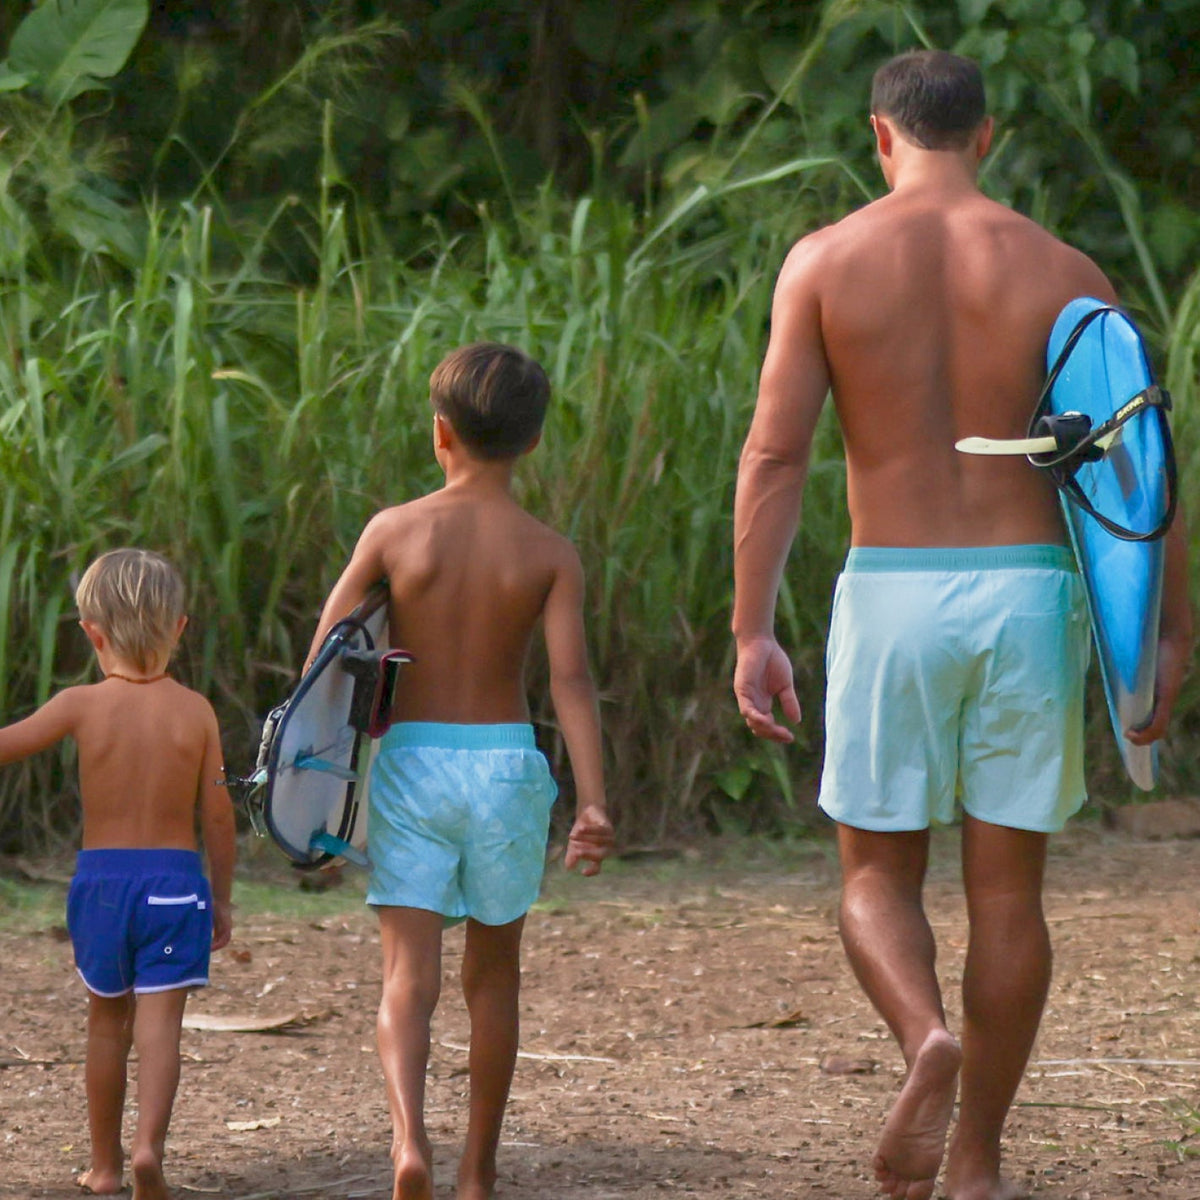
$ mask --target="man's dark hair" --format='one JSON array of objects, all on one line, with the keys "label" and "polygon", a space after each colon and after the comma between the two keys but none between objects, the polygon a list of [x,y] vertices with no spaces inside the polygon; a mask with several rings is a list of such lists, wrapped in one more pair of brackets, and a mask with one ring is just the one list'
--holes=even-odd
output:
[{"label": "man's dark hair", "polygon": [[514,458],[527,450],[541,430],[550,394],[549,380],[540,364],[516,347],[496,343],[478,343],[458,348],[443,359],[430,376],[430,398],[434,409],[446,419],[471,454],[486,461]]},{"label": "man's dark hair", "polygon": [[981,71],[974,61],[944,51],[923,50],[904,53],[890,60],[877,70],[872,82],[871,113],[891,118],[908,140],[921,148],[931,150],[961,150],[985,118],[985,98]]}]

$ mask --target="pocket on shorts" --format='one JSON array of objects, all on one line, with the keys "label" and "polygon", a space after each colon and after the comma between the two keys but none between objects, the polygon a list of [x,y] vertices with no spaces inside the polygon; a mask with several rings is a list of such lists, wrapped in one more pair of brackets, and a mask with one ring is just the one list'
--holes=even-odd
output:
[{"label": "pocket on shorts", "polygon": [[207,900],[195,892],[183,895],[167,894],[151,894],[146,897],[146,905],[165,907],[191,905],[202,911],[207,908]]}]

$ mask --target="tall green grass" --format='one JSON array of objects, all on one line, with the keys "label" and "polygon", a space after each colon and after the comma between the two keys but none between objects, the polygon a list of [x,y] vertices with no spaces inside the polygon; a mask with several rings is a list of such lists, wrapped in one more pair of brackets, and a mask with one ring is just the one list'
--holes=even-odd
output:
[{"label": "tall green grass", "polygon": [[[452,346],[483,337],[517,342],[545,363],[556,394],[542,446],[519,468],[519,491],[530,508],[574,538],[586,563],[591,658],[602,693],[610,792],[626,838],[654,838],[697,822],[776,828],[802,813],[819,757],[823,644],[831,586],[848,538],[841,445],[829,414],[820,428],[802,527],[779,606],[781,638],[793,653],[806,721],[799,746],[785,757],[748,738],[730,700],[731,509],[737,456],[752,408],[775,273],[791,240],[837,215],[827,196],[867,197],[849,167],[829,156],[798,158],[761,173],[726,174],[640,207],[607,188],[602,169],[588,194],[568,201],[547,185],[538,195],[481,208],[471,234],[453,236],[432,225],[422,248],[399,260],[369,212],[336,186],[327,124],[325,171],[313,205],[287,203],[255,230],[226,221],[218,203],[146,208],[128,237],[137,254],[120,268],[100,250],[67,253],[38,234],[0,183],[0,460],[6,483],[0,514],[0,719],[10,720],[92,670],[73,616],[71,588],[87,560],[120,543],[146,544],[169,554],[187,573],[193,610],[179,671],[218,703],[231,770],[249,767],[261,715],[288,691],[326,593],[371,512],[437,487],[427,400],[427,374]],[[36,844],[72,827],[69,750],[0,772],[0,847]],[[1200,276],[1149,327],[1176,401],[1183,481],[1195,510]],[[1195,786],[1197,689],[1191,685],[1166,760],[1170,785]],[[540,660],[530,675],[535,712],[562,767]],[[1102,772],[1112,755],[1102,715],[1091,730]],[[292,246],[303,285],[280,269],[278,246]]]},{"label": "tall green grass", "polygon": [[[547,365],[556,394],[543,445],[520,467],[519,488],[529,507],[576,539],[588,570],[590,643],[602,697],[614,807],[630,832],[651,835],[692,820],[732,760],[748,763],[749,779],[784,777],[740,732],[729,698],[730,517],[736,460],[753,401],[774,275],[787,243],[818,220],[812,201],[789,185],[801,174],[837,171],[828,161],[795,161],[768,174],[705,187],[650,221],[602,189],[570,203],[549,189],[499,218],[482,211],[477,236],[453,239],[432,228],[426,247],[409,261],[397,261],[351,198],[324,187],[312,211],[283,209],[274,218],[311,238],[308,285],[284,284],[270,261],[272,228],[239,242],[209,206],[146,210],[135,270],[117,272],[102,255],[80,255],[68,274],[44,269],[34,244],[13,252],[0,289],[0,460],[7,482],[0,528],[0,714],[11,720],[91,669],[71,608],[73,580],[95,554],[122,543],[150,544],[173,557],[188,575],[193,611],[180,671],[219,703],[231,768],[248,766],[260,715],[287,691],[325,595],[369,514],[437,486],[427,399],[428,372],[452,346],[481,338],[515,341]],[[783,612],[807,678],[818,681],[822,615],[844,532],[841,469],[832,439],[816,471],[804,554]],[[0,829],[9,843],[67,827],[73,810],[59,756],[0,774]],[[536,712],[556,746],[538,661],[531,682]],[[726,790],[754,793],[743,778]]]}]

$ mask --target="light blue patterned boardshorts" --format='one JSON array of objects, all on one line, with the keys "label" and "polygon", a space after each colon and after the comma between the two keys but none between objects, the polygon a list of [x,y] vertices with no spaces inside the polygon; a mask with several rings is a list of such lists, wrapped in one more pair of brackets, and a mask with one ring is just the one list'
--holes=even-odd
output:
[{"label": "light blue patterned boardshorts", "polygon": [[536,747],[532,727],[525,724],[458,725],[407,721],[392,727],[382,738],[372,771],[369,801],[368,852],[372,865],[366,903],[373,905],[413,907],[442,914],[450,923],[470,917],[486,925],[504,925],[524,915],[538,898],[543,874],[551,809],[558,792],[544,757]]},{"label": "light blue patterned boardshorts", "polygon": [[1057,832],[1086,799],[1083,771],[1083,702],[1090,643],[1083,586],[1069,551],[1053,544],[956,549],[854,548],[837,583],[827,651],[826,750],[819,804],[835,821],[867,831],[912,831],[954,819],[956,797],[970,816],[1005,827],[1043,832]]}]

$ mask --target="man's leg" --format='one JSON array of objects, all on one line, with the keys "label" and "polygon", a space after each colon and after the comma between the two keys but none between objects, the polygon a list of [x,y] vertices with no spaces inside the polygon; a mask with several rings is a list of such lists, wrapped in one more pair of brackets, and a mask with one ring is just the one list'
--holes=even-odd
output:
[{"label": "man's leg", "polygon": [[946,1132],[952,1112],[961,1053],[947,1028],[936,972],[936,945],[922,904],[922,889],[928,860],[929,830],[893,833],[867,831],[838,824],[843,883],[839,926],[846,953],[862,988],[896,1037],[908,1067],[907,1078],[885,1124],[872,1166],[882,1191],[898,1200],[930,1200],[944,1151]]},{"label": "man's leg", "polygon": [[470,1110],[468,1131],[458,1176],[458,1200],[487,1200],[493,1195],[496,1177],[496,1157],[504,1114],[516,1060],[519,1031],[520,943],[525,917],[502,926],[489,926],[468,919],[461,979],[471,1021],[469,1068],[470,1076]]},{"label": "man's leg", "polygon": [[385,1080],[393,1128],[394,1200],[433,1200],[432,1153],[424,1123],[424,1102],[430,1038],[430,1022],[440,994],[442,915],[430,911],[406,907],[378,906],[377,911],[380,924],[383,961],[383,987],[377,1021],[377,1042]]},{"label": "man's leg", "polygon": [[1002,1128],[1033,1046],[1051,978],[1051,947],[1041,905],[1047,835],[1004,827],[965,817],[963,829],[963,869],[970,933],[963,987],[963,1063],[959,1121],[951,1143],[946,1176],[946,1193],[955,1200],[1012,1200],[1026,1193],[1000,1177],[1000,1141]]},{"label": "man's leg", "polygon": [[121,1192],[124,1160],[121,1137],[129,1052],[132,1044],[134,1001],[132,994],[105,998],[89,991],[85,1080],[91,1148],[90,1169],[78,1178],[79,1184],[97,1194]]}]

